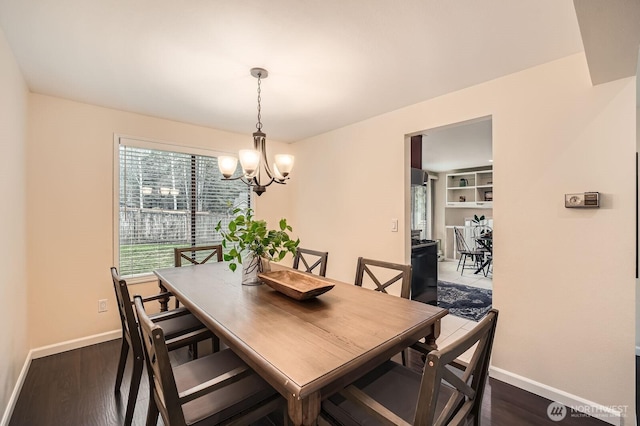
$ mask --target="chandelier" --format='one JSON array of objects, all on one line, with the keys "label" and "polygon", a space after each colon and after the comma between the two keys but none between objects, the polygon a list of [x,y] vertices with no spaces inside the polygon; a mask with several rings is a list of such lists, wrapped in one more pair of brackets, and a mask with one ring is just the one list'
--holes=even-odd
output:
[{"label": "chandelier", "polygon": [[239,157],[242,169],[242,175],[232,178],[237,166],[238,158],[231,156],[218,156],[218,165],[224,180],[239,180],[251,187],[258,196],[266,191],[266,187],[274,183],[285,184],[293,167],[295,156],[283,154],[275,155],[273,168],[270,167],[267,157],[266,146],[266,134],[262,132],[261,113],[261,80],[269,75],[266,69],[259,68],[251,68],[251,75],[257,79],[257,131],[253,133],[254,149],[244,149],[239,151]]}]

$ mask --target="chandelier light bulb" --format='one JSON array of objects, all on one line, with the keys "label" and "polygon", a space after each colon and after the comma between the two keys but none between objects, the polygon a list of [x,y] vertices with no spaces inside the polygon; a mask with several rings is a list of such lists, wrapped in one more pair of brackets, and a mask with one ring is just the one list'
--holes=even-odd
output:
[{"label": "chandelier light bulb", "polygon": [[245,177],[250,178],[254,177],[257,173],[260,165],[260,152],[256,150],[244,149],[239,151],[240,162],[244,173]]},{"label": "chandelier light bulb", "polygon": [[218,163],[219,169],[224,178],[227,179],[231,177],[234,173],[237,167],[238,158],[231,156],[219,156],[218,159]]},{"label": "chandelier light bulb", "polygon": [[283,178],[286,178],[290,173],[293,167],[294,163],[294,156],[286,154],[275,155],[275,167],[280,173]]}]

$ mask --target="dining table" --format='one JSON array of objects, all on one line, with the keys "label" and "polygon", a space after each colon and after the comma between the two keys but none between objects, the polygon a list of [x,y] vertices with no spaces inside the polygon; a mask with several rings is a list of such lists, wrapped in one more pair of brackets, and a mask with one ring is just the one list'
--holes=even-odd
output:
[{"label": "dining table", "polygon": [[[484,270],[490,268],[492,261],[492,246],[493,248],[492,239],[492,233],[476,236],[475,239],[480,249],[487,254],[482,260],[481,264],[473,274],[477,274]],[[485,272],[485,276],[487,275]]]},{"label": "dining table", "polygon": [[315,425],[320,412],[321,401],[338,391],[422,338],[435,347],[435,340],[440,332],[440,320],[449,312],[445,309],[326,278],[321,278],[334,286],[330,291],[307,300],[297,300],[275,290],[267,285],[247,286],[241,284],[241,272],[231,272],[227,264],[223,262],[154,270],[162,290],[168,290],[205,325],[258,374],[284,397],[291,422],[295,425]]}]

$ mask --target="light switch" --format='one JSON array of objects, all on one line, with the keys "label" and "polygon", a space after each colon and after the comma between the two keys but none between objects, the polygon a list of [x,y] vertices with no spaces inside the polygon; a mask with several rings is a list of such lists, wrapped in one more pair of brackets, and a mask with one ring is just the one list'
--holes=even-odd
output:
[{"label": "light switch", "polygon": [[392,219],[391,222],[391,232],[398,232],[398,219]]}]

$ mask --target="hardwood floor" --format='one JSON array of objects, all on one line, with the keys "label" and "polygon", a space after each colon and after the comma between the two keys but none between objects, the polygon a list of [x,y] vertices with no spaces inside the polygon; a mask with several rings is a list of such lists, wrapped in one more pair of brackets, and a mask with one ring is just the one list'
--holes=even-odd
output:
[{"label": "hardwood floor", "polygon": [[[120,345],[120,339],[33,360],[10,421],[9,426],[93,426],[117,426],[123,422],[129,383],[131,359],[127,366],[121,394],[114,395],[114,385]],[[547,415],[549,401],[500,381],[490,379],[484,395],[481,425],[488,426],[534,425],[538,426],[559,424],[549,419]],[[148,384],[144,373],[133,423],[137,426],[145,424],[148,398]],[[602,421],[587,417],[571,417],[570,413],[561,423],[566,426],[577,425],[607,425]],[[419,358],[414,354],[409,358],[413,368],[421,368]],[[265,420],[260,426],[276,423]],[[185,356],[177,353],[178,359]]]}]

